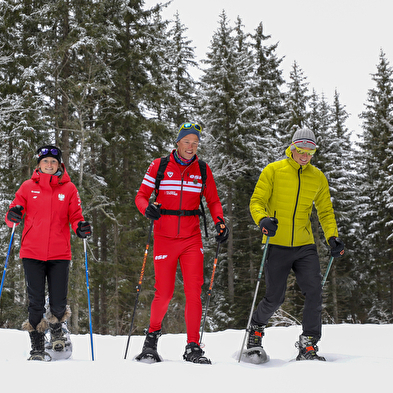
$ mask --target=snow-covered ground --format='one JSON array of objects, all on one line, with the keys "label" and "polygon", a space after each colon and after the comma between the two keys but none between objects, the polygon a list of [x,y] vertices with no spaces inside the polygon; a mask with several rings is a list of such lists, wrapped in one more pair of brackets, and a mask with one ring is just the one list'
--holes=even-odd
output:
[{"label": "snow-covered ground", "polygon": [[206,355],[212,360],[213,365],[202,365],[187,363],[182,360],[186,338],[185,334],[166,334],[159,339],[158,349],[165,362],[153,364],[140,363],[132,360],[140,351],[145,337],[131,336],[127,360],[123,359],[128,336],[108,336],[94,335],[95,362],[91,360],[90,335],[71,335],[74,351],[71,360],[44,363],[27,361],[30,348],[28,333],[16,330],[0,329],[0,381],[1,391],[30,392],[53,391],[57,393],[66,392],[131,392],[135,393],[154,392],[229,392],[267,392],[271,393],[292,392],[373,392],[390,390],[393,368],[393,325],[345,325],[324,325],[319,354],[327,358],[328,362],[309,361],[293,362],[297,352],[294,344],[300,332],[300,327],[283,327],[267,328],[264,340],[264,346],[271,359],[268,363],[260,365],[238,363],[235,354],[239,351],[245,331],[233,330],[204,334]]}]

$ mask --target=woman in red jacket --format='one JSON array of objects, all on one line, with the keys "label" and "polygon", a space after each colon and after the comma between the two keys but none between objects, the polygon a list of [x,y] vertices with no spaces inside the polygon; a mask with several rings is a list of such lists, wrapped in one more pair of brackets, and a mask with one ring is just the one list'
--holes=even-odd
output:
[{"label": "woman in red jacket", "polygon": [[[25,273],[29,301],[28,312],[28,319],[21,328],[28,331],[30,335],[32,347],[29,360],[50,360],[50,356],[45,351],[45,330],[50,327],[52,349],[59,352],[66,351],[70,342],[66,341],[62,325],[71,314],[67,301],[69,268],[71,257],[70,234],[69,224],[80,238],[85,238],[91,235],[90,224],[83,219],[81,203],[77,189],[71,181],[61,160],[62,153],[58,147],[48,145],[41,147],[37,150],[38,157],[37,166],[30,180],[25,181],[18,190],[6,216],[5,221],[9,227],[17,225],[25,218],[20,251]],[[44,319],[45,307],[45,284],[47,280],[48,286],[50,310]]]},{"label": "woman in red jacket", "polygon": [[152,303],[149,328],[141,354],[135,358],[138,360],[149,359],[160,361],[157,351],[157,343],[161,333],[161,325],[174,291],[176,271],[179,261],[182,272],[186,299],[185,316],[187,331],[187,346],[183,356],[184,360],[199,363],[210,363],[199,345],[199,331],[202,313],[201,294],[201,287],[204,281],[203,274],[203,248],[198,210],[202,194],[205,198],[218,233],[216,238],[218,242],[226,241],[229,233],[223,219],[223,211],[211,169],[206,165],[206,183],[203,191],[202,176],[196,153],[200,139],[202,127],[195,123],[183,123],[180,127],[176,141],[177,149],[172,151],[158,190],[158,195],[155,203],[148,202],[154,189],[161,158],[154,160],[149,167],[136,196],[135,202],[140,212],[150,219],[154,221],[154,244],[155,296]]}]

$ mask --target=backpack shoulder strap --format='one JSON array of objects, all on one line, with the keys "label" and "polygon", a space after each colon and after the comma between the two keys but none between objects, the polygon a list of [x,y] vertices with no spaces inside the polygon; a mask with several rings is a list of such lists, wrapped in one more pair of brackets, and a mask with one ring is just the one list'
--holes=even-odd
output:
[{"label": "backpack shoulder strap", "polygon": [[202,181],[202,185],[200,197],[200,204],[202,215],[204,222],[205,235],[207,239],[208,237],[208,233],[207,229],[206,216],[204,207],[202,199],[203,195],[203,192],[206,186],[207,172],[206,166],[206,162],[202,160],[198,160]]},{"label": "backpack shoulder strap", "polygon": [[198,161],[200,169],[202,180],[202,193],[206,185],[207,173],[206,166],[206,162],[202,160],[199,159]]},{"label": "backpack shoulder strap", "polygon": [[157,198],[159,190],[160,184],[164,177],[165,170],[168,164],[170,159],[170,155],[166,156],[161,158],[159,167],[156,175],[155,186],[155,192],[156,198]]}]

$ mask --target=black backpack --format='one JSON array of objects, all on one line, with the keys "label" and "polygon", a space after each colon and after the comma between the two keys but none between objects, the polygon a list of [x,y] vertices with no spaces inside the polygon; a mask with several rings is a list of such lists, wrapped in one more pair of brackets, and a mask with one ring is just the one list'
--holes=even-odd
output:
[{"label": "black backpack", "polygon": [[[202,185],[200,197],[200,203],[201,209],[195,210],[170,210],[160,209],[160,213],[164,215],[176,215],[181,216],[198,215],[203,217],[204,223],[205,232],[205,236],[208,237],[206,218],[204,207],[202,199],[204,189],[206,186],[207,173],[206,168],[206,163],[202,160],[198,159],[198,162],[201,174],[202,181]],[[156,176],[155,187],[155,196],[157,199],[160,184],[163,179],[166,168],[170,160],[170,155],[161,158],[160,163]]]}]

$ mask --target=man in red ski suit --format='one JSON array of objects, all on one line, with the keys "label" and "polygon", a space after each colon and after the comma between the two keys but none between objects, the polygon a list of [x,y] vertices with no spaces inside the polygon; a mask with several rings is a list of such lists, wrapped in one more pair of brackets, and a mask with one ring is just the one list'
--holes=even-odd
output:
[{"label": "man in red ski suit", "polygon": [[161,159],[155,159],[148,168],[136,197],[135,202],[140,212],[150,219],[154,220],[154,243],[155,295],[151,307],[150,324],[142,352],[136,359],[153,358],[160,362],[156,352],[158,339],[161,334],[161,325],[174,291],[177,265],[179,261],[182,272],[186,299],[185,316],[187,331],[187,342],[186,351],[183,356],[186,361],[202,363],[210,363],[199,346],[199,330],[202,316],[201,287],[204,281],[203,272],[203,248],[198,211],[202,194],[205,198],[218,233],[216,238],[219,243],[227,240],[229,232],[223,220],[223,212],[216,186],[210,167],[206,164],[206,185],[202,191],[202,177],[196,153],[200,138],[201,126],[194,123],[182,123],[176,140],[178,148],[172,151],[158,190],[158,195],[155,203],[148,202],[155,188],[156,178]]}]

